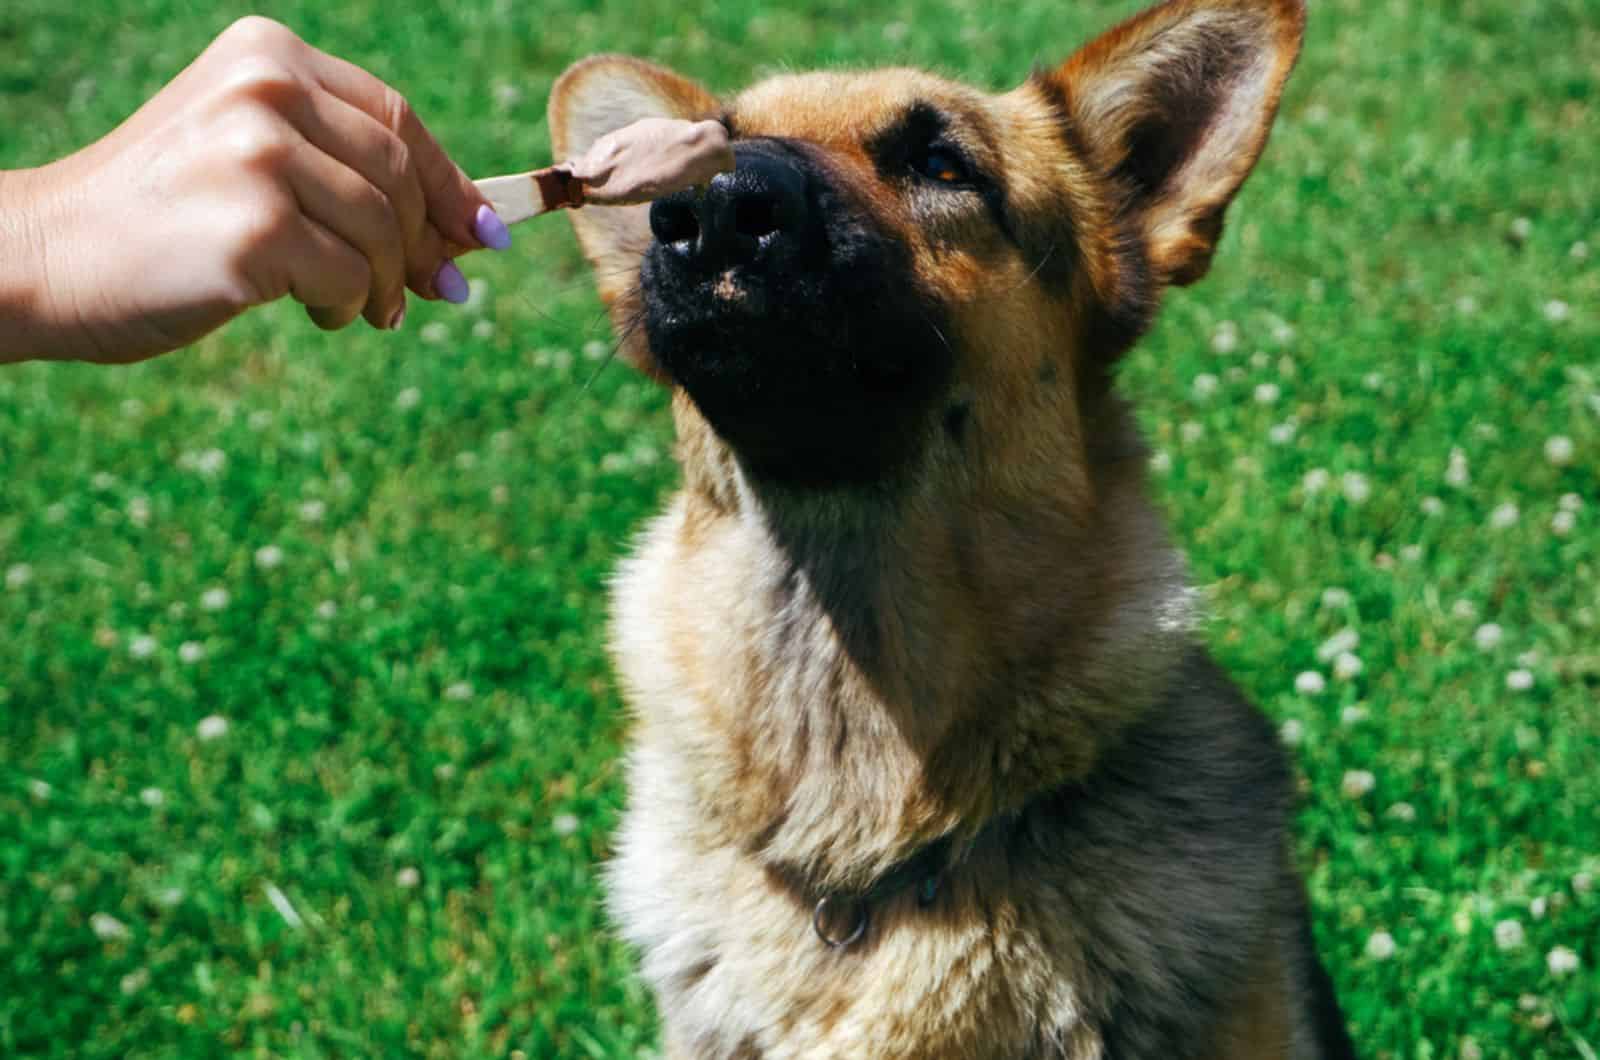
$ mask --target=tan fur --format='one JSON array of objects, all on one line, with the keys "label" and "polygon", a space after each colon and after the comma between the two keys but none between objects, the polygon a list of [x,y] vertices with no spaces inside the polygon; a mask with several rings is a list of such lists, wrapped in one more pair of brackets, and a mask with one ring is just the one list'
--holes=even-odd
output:
[{"label": "tan fur", "polygon": [[[906,497],[867,514],[815,504],[800,514],[747,472],[682,390],[673,397],[684,483],[617,577],[613,648],[636,722],[629,768],[632,797],[612,875],[613,908],[660,997],[669,1057],[1097,1057],[1112,988],[1103,953],[1089,953],[1079,917],[1085,900],[1033,875],[983,826],[1061,784],[1085,777],[1170,682],[1189,641],[1190,599],[1181,561],[1144,493],[1144,451],[1125,409],[1098,382],[1120,349],[1105,349],[1097,314],[1146,311],[1162,284],[1192,281],[1207,268],[1223,210],[1259,154],[1299,40],[1299,6],[1289,0],[1181,0],[1120,26],[1041,79],[997,97],[913,70],[788,75],[762,82],[723,105],[690,81],[639,61],[608,56],[579,63],[558,82],[550,107],[556,154],[572,156],[604,132],[641,117],[726,117],[738,138],[780,136],[796,143],[910,252],[916,285],[946,308],[955,360],[949,392],[969,407],[978,451],[959,461],[935,438],[920,448]],[[907,197],[879,178],[865,146],[918,100],[958,117],[952,133],[985,168],[1003,176],[1018,241],[1010,242],[979,214]],[[1242,57],[1227,67],[1227,103],[1161,186],[1140,190],[1111,176],[1172,70],[1161,54],[1217,33],[1238,35]],[[904,893],[875,909],[869,938],[845,953],[820,946],[809,925],[818,890],[864,887],[934,838],[977,840],[928,911]],[[649,240],[645,208],[579,210],[573,221],[620,328],[633,326],[639,257]],[[1217,1030],[1218,1057],[1289,1056],[1284,972],[1270,951],[1233,1021]],[[804,521],[838,534],[837,561],[870,556],[845,609],[830,599],[834,558],[798,562],[785,537]],[[650,352],[635,334],[630,356],[650,372]]]}]

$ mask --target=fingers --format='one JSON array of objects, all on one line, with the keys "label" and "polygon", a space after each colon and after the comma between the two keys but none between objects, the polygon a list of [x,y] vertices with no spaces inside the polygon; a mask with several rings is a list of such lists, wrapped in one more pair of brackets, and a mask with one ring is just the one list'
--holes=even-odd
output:
[{"label": "fingers", "polygon": [[399,92],[355,65],[308,47],[310,72],[327,91],[367,114],[392,131],[405,144],[418,177],[431,222],[446,241],[468,248],[478,248],[501,242],[493,224],[478,225],[479,209],[489,204],[443,150]]},{"label": "fingers", "polygon": [[305,141],[293,157],[286,176],[303,214],[365,258],[369,283],[358,304],[326,303],[322,307],[338,311],[328,318],[343,317],[346,323],[359,312],[375,328],[386,329],[397,326],[404,314],[407,271],[407,255],[402,222],[391,198],[359,173]]},{"label": "fingers", "polygon": [[360,313],[367,300],[372,278],[366,257],[317,220],[302,215],[289,227],[284,254],[287,263],[289,294],[307,307],[308,314],[318,326],[328,330],[339,329],[351,323]]},{"label": "fingers", "polygon": [[310,143],[355,172],[386,196],[396,218],[404,250],[404,283],[423,297],[437,297],[435,276],[449,255],[445,241],[430,220],[421,182],[409,149],[401,138],[369,114],[326,92],[314,92],[301,103],[295,124]]}]

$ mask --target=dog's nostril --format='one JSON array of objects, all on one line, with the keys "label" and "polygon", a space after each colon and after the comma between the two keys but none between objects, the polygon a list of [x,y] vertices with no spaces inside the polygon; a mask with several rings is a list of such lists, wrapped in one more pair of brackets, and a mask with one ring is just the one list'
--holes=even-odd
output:
[{"label": "dog's nostril", "polygon": [[778,230],[779,224],[777,203],[775,198],[763,195],[753,195],[739,199],[735,207],[735,229],[739,234],[753,238],[759,238]]},{"label": "dog's nostril", "polygon": [[688,203],[662,200],[652,204],[650,215],[650,226],[653,234],[660,243],[668,245],[691,241],[698,237],[700,230],[699,222],[692,207]]}]

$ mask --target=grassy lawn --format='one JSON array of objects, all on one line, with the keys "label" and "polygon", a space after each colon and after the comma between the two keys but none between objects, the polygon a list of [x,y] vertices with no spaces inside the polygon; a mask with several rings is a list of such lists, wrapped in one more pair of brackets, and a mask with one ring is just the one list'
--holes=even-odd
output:
[{"label": "grassy lawn", "polygon": [[[634,1057],[654,1041],[652,1005],[603,917],[598,876],[623,796],[617,755],[625,722],[603,651],[606,573],[674,480],[663,394],[605,359],[610,336],[564,220],[522,227],[509,255],[468,259],[472,305],[416,305],[401,335],[317,333],[291,305],[260,311],[184,354],[130,370],[34,366],[0,369],[0,1054],[103,1058],[209,1055]],[[1178,296],[1123,374],[1156,444],[1161,494],[1212,603],[1208,637],[1223,661],[1284,728],[1304,778],[1298,853],[1311,878],[1320,941],[1366,1056],[1595,1058],[1600,1045],[1600,602],[1600,11],[1594,0],[1315,1],[1304,59],[1264,163],[1240,199],[1212,277]],[[1001,88],[1069,49],[1138,1],[681,3],[473,0],[435,6],[301,0],[261,8],[402,88],[471,173],[503,172],[548,160],[545,96],[567,62],[599,49],[649,55],[728,89],[782,66],[916,62]],[[86,143],[124,116],[245,8],[180,0],[7,0],[0,10],[0,168],[38,163]]]}]

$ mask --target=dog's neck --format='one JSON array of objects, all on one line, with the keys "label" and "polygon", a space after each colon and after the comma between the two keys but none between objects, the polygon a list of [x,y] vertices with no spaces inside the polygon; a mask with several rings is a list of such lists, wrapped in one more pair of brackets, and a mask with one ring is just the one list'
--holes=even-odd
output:
[{"label": "dog's neck", "polygon": [[665,735],[696,762],[693,784],[722,835],[735,834],[759,857],[804,871],[824,886],[857,887],[940,835],[969,835],[991,819],[1091,770],[1101,750],[1160,693],[1188,637],[1188,598],[1181,565],[1143,493],[1142,460],[1100,478],[1092,511],[1071,511],[1044,495],[998,499],[978,489],[955,499],[902,490],[891,494],[797,492],[750,478],[727,453],[693,451],[704,439],[685,439],[686,488],[679,501],[674,554],[674,601],[720,632],[716,645],[681,644],[674,665],[691,701],[687,729]]}]

